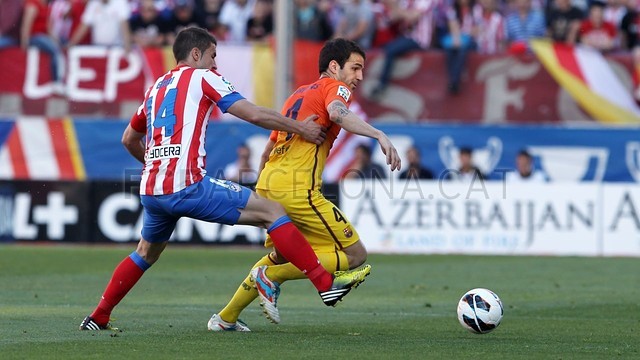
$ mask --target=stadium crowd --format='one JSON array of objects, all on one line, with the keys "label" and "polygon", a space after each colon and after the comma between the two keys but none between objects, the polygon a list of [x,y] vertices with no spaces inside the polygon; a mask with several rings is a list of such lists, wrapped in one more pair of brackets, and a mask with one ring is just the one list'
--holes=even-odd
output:
[{"label": "stadium crowd", "polygon": [[[395,57],[417,50],[439,50],[446,51],[450,93],[457,93],[467,54],[472,51],[485,54],[508,53],[519,54],[527,52],[529,39],[545,37],[569,44],[582,43],[604,52],[631,51],[636,63],[640,63],[638,0],[519,0],[293,0],[295,35],[298,39],[322,42],[337,36],[357,41],[364,49],[379,48],[387,58],[375,95],[382,94],[388,82]],[[121,46],[128,52],[132,46],[171,46],[177,33],[185,27],[196,26],[208,29],[220,42],[241,43],[267,40],[274,31],[274,0],[0,0],[2,8],[0,27],[0,47],[17,46],[24,48],[34,46],[51,55],[54,81],[60,80],[61,49],[80,44],[84,45]]]},{"label": "stadium crowd", "polygon": [[[412,38],[423,49],[446,49],[452,47],[472,47],[481,53],[494,53],[507,50],[519,51],[523,43],[532,38],[545,37],[568,43],[581,42],[605,51],[630,49],[637,44],[637,15],[640,2],[636,0],[506,0],[294,0],[296,38],[322,42],[336,36],[356,40],[365,49],[384,47],[402,37]],[[63,47],[78,44],[160,46],[171,45],[177,32],[186,27],[196,25],[210,30],[222,42],[241,42],[266,40],[273,32],[274,0],[0,0],[3,9],[0,30],[1,46],[19,45],[26,46],[32,37],[45,36]]]}]

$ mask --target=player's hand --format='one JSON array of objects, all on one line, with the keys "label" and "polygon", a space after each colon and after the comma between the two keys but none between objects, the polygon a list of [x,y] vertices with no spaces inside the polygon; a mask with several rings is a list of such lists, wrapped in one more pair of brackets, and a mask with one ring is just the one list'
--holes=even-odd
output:
[{"label": "player's hand", "polygon": [[304,139],[308,141],[319,145],[325,140],[326,136],[326,128],[314,122],[318,117],[318,116],[314,114],[306,118],[304,121],[300,122],[301,128],[302,128],[300,134]]},{"label": "player's hand", "polygon": [[382,151],[386,156],[386,162],[390,167],[391,171],[397,170],[401,170],[401,160],[396,149],[388,138],[384,135],[378,139]]}]

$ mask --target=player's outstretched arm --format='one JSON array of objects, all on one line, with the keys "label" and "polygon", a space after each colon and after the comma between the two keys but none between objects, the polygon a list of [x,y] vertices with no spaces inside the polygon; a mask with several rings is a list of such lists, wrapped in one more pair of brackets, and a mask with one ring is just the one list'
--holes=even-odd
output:
[{"label": "player's outstretched arm", "polygon": [[288,118],[273,110],[264,107],[258,106],[245,99],[237,101],[228,108],[227,112],[239,118],[261,127],[272,130],[276,130],[295,133],[301,136],[306,140],[320,145],[326,137],[325,131],[327,130],[313,121],[319,117],[315,114],[302,121],[298,121]]},{"label": "player's outstretched arm", "polygon": [[385,133],[375,128],[361,119],[355,114],[348,109],[346,105],[339,100],[334,100],[328,105],[327,109],[330,116],[330,120],[341,126],[346,131],[360,135],[376,139],[379,143],[382,151],[386,156],[386,162],[392,171],[401,169],[401,161],[396,149],[388,138]]},{"label": "player's outstretched arm", "polygon": [[144,158],[145,152],[145,146],[142,140],[146,133],[141,133],[133,129],[130,124],[129,124],[125,130],[122,137],[121,141],[124,146],[129,152],[132,156],[142,163],[146,162]]}]

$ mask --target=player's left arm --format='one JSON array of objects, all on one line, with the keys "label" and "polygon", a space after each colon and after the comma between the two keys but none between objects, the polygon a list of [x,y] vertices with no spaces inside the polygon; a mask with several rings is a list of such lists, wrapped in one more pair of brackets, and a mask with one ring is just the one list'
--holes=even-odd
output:
[{"label": "player's left arm", "polygon": [[121,141],[124,146],[132,156],[142,163],[145,164],[145,153],[146,147],[143,141],[143,139],[146,134],[146,115],[143,110],[143,105],[141,105],[136,113],[133,115],[131,120],[124,132]]},{"label": "player's left arm", "polygon": [[146,133],[141,133],[136,130],[135,131],[132,127],[130,123],[125,130],[122,137],[122,143],[124,146],[132,156],[142,163],[145,163],[145,145],[142,140]]},{"label": "player's left arm", "polygon": [[352,112],[342,100],[337,99],[330,102],[327,108],[330,118],[330,120],[341,126],[346,131],[360,135],[376,139],[379,143],[383,152],[386,156],[386,161],[392,170],[399,170],[401,166],[400,158],[395,148],[384,132],[377,129],[361,119],[356,114]]}]

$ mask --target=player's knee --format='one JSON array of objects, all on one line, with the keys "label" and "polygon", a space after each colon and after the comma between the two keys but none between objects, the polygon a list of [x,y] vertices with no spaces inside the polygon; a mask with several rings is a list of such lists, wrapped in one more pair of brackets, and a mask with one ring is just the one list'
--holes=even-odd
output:
[{"label": "player's knee", "polygon": [[269,201],[269,208],[268,213],[269,217],[268,221],[273,222],[282,217],[286,215],[286,211],[282,205],[278,203],[273,201]]},{"label": "player's knee", "polygon": [[146,262],[150,265],[154,264],[159,258],[167,243],[154,244],[142,239],[139,243],[136,251],[142,258]]}]

